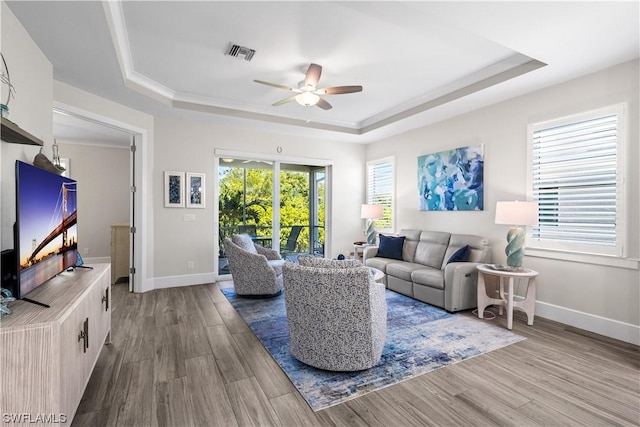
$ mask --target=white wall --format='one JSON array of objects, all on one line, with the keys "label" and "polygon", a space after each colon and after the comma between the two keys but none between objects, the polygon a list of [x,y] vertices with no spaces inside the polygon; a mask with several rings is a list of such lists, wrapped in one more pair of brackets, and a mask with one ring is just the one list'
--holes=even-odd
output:
[{"label": "white wall", "polygon": [[[51,159],[52,131],[52,91],[53,71],[52,66],[5,3],[1,1],[1,26],[0,49],[7,63],[11,80],[16,92],[15,97],[8,102],[9,112],[7,118],[28,132],[44,141],[43,153]],[[1,233],[0,240],[2,249],[13,248],[13,224],[15,220],[15,161],[20,160],[31,164],[40,147],[2,142],[0,150],[1,200]],[[0,96],[4,104],[7,95],[3,92]]]},{"label": "white wall", "polygon": [[[155,277],[167,286],[181,282],[197,280],[213,272],[214,247],[217,243],[214,238],[213,185],[214,149],[221,149],[282,156],[327,159],[333,164],[333,193],[331,217],[332,225],[332,245],[331,256],[352,251],[352,242],[362,238],[363,222],[360,218],[360,206],[364,199],[365,146],[358,144],[341,143],[262,132],[234,127],[216,126],[187,121],[155,118],[155,141],[153,183],[155,225],[154,229],[155,239],[154,255],[156,264]],[[163,208],[163,174],[164,170],[206,173],[206,209]],[[197,217],[194,222],[184,222],[184,215],[188,213]],[[194,269],[187,269],[188,260],[194,260]],[[277,146],[282,148],[281,153],[277,153]]]},{"label": "white wall", "polygon": [[[640,214],[638,165],[640,161],[639,144],[639,64],[636,60],[466,114],[401,135],[372,144],[367,147],[367,160],[373,160],[389,155],[396,155],[397,199],[397,228],[415,228],[484,235],[491,239],[494,250],[494,261],[505,263],[506,226],[494,225],[495,203],[499,200],[525,200],[527,192],[526,180],[527,158],[527,124],[551,119],[619,103],[628,103],[629,146],[626,162],[628,177],[628,257],[637,260],[640,254]],[[640,344],[640,279],[636,261],[628,262],[632,268],[619,268],[582,262],[566,261],[526,256],[524,265],[539,271],[537,314],[583,328]],[[483,143],[485,151],[485,206],[482,212],[429,212],[417,210],[418,202],[416,165],[418,156],[476,143]],[[601,258],[599,262],[610,264],[609,260]]]},{"label": "white wall", "polygon": [[57,138],[60,156],[70,160],[69,177],[78,181],[78,247],[83,258],[108,258],[102,262],[109,262],[110,252],[110,225],[115,224],[128,224],[130,199],[129,184],[129,176],[130,152],[128,147],[117,147],[99,144],[94,141],[90,143],[67,142]]}]

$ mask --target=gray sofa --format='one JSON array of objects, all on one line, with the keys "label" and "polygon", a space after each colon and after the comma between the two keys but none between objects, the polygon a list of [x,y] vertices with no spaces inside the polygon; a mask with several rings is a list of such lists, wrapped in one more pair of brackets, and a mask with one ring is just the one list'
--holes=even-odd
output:
[{"label": "gray sofa", "polygon": [[[450,312],[454,312],[477,307],[477,265],[491,262],[491,248],[488,239],[480,236],[410,229],[400,230],[399,236],[405,236],[402,252],[402,260],[378,257],[378,246],[365,247],[363,255],[363,264],[381,270],[385,273],[385,284],[389,289],[435,306],[443,308]],[[466,245],[470,248],[467,262],[448,262],[453,253]]]}]

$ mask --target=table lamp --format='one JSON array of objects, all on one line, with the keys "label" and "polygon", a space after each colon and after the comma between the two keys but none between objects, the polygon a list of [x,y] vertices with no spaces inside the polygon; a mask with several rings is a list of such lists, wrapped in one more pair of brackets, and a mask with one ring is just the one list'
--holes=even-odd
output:
[{"label": "table lamp", "polygon": [[377,233],[374,226],[374,220],[383,218],[383,209],[382,205],[377,205],[363,204],[361,208],[361,218],[367,219],[367,230],[366,228],[367,242],[369,244],[376,244],[376,237]]},{"label": "table lamp", "polygon": [[524,255],[525,230],[519,226],[534,225],[538,223],[538,204],[535,202],[511,201],[498,201],[496,205],[495,223],[512,225],[507,235],[507,244],[505,251],[507,258],[507,265],[512,268],[517,269],[522,267],[522,259]]}]

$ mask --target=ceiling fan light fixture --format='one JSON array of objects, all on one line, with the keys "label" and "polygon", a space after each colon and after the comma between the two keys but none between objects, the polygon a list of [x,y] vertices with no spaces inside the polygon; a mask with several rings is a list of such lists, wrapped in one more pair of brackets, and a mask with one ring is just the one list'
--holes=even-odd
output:
[{"label": "ceiling fan light fixture", "polygon": [[311,92],[304,92],[295,96],[296,101],[301,105],[306,106],[313,106],[317,104],[320,99],[321,98],[317,95]]},{"label": "ceiling fan light fixture", "polygon": [[318,89],[317,87],[320,77],[322,68],[320,65],[311,63],[307,70],[304,80],[298,83],[298,88],[293,88],[288,86],[255,79],[254,82],[281,89],[296,93],[298,95],[291,95],[286,98],[276,102],[272,105],[277,107],[294,101],[303,106],[317,106],[324,110],[328,110],[332,109],[332,105],[320,96],[323,95],[330,95],[354,93],[362,91],[362,86],[340,86]]}]

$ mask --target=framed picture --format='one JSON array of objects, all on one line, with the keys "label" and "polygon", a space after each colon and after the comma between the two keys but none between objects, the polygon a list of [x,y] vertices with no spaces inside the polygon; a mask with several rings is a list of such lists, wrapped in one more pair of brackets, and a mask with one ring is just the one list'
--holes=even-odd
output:
[{"label": "framed picture", "polygon": [[185,203],[184,202],[185,186],[184,179],[185,175],[184,172],[165,171],[164,175],[165,195],[164,199],[165,203],[165,207],[184,207]]},{"label": "framed picture", "polygon": [[205,208],[205,174],[201,173],[186,173],[187,187],[187,193],[186,208]]},{"label": "framed picture", "polygon": [[483,168],[484,160],[483,145],[479,144],[426,155],[418,157],[418,174],[419,210],[424,211],[483,210]]}]

